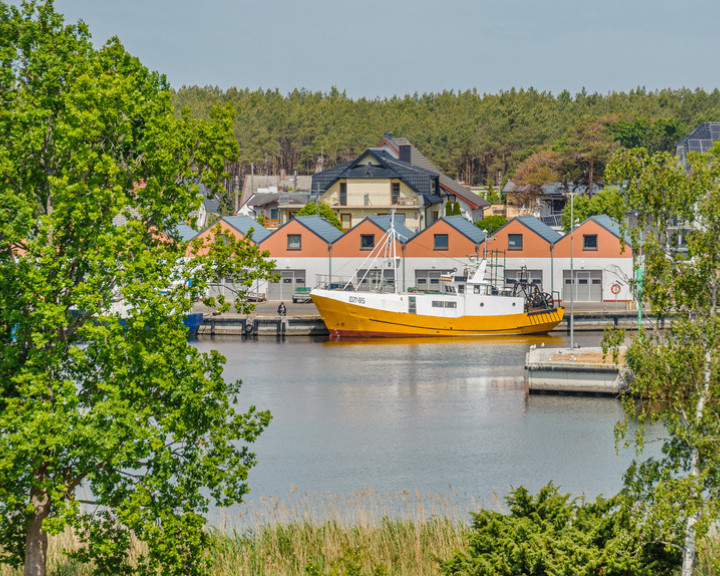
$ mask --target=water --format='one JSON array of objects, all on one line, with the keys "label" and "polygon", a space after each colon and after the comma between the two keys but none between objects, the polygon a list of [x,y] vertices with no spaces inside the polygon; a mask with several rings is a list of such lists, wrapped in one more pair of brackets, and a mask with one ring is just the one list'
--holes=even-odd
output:
[{"label": "water", "polygon": [[[300,494],[314,501],[354,502],[359,494],[374,494],[395,510],[394,494],[437,494],[463,509],[496,503],[520,484],[534,492],[551,480],[565,492],[592,497],[616,493],[622,487],[622,475],[634,456],[632,449],[616,454],[613,427],[624,415],[619,400],[596,397],[526,395],[523,378],[525,354],[530,345],[565,346],[565,338],[554,336],[528,336],[503,338],[382,340],[347,342],[317,342],[301,339],[244,341],[234,340],[198,341],[199,350],[216,349],[227,358],[226,378],[243,379],[240,410],[252,404],[272,412],[273,421],[253,447],[259,461],[248,477],[252,495],[246,500],[253,506],[273,495],[276,508],[297,507]],[[583,346],[598,345],[601,334],[576,334],[576,342]],[[248,510],[245,505],[222,514],[233,519]]]}]

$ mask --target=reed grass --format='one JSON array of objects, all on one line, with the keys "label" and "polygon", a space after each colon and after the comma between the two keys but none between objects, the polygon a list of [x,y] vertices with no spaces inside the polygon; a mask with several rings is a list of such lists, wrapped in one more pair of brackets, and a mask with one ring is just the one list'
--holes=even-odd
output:
[{"label": "reed grass", "polygon": [[[223,576],[437,576],[439,559],[447,559],[459,550],[466,549],[470,534],[470,511],[479,509],[474,505],[469,511],[456,495],[425,494],[404,491],[398,494],[380,494],[367,489],[345,498],[332,494],[299,494],[295,490],[286,498],[265,497],[243,506],[239,512],[218,511],[215,527],[209,530],[208,574]],[[48,558],[49,576],[87,576],[91,569],[68,558],[64,552],[77,549],[81,543],[74,533],[69,531],[50,538]],[[720,536],[715,534],[699,542],[697,576],[720,576]],[[0,576],[19,576],[23,571],[0,567]],[[490,506],[502,511],[499,501]]]}]

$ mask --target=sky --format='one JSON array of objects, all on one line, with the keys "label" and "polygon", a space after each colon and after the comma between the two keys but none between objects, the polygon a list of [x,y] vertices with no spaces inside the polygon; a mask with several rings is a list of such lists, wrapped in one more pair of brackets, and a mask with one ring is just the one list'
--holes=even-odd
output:
[{"label": "sky", "polygon": [[583,90],[604,94],[629,91],[641,87],[650,90],[690,88],[711,91],[720,85],[720,1],[711,0],[368,0],[55,0],[55,7],[69,22],[86,21],[97,46],[114,36],[148,68],[163,73],[174,88],[193,85],[278,90],[285,95],[294,89],[327,92],[334,87],[356,100],[473,89],[488,94],[530,87],[555,94],[568,90],[572,95]]}]

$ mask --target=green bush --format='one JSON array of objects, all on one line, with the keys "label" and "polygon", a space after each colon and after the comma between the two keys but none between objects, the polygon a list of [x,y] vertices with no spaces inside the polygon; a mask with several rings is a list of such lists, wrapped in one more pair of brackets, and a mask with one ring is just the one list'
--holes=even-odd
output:
[{"label": "green bush", "polygon": [[679,566],[680,556],[676,549],[667,549],[663,544],[650,544],[643,542],[641,530],[632,513],[632,505],[620,496],[607,499],[600,497],[593,503],[587,503],[559,493],[556,487],[549,483],[534,497],[524,488],[520,487],[507,498],[511,514],[503,514],[484,510],[473,515],[472,533],[467,549],[440,563],[441,573],[446,576],[637,576],[654,576],[670,574]]}]

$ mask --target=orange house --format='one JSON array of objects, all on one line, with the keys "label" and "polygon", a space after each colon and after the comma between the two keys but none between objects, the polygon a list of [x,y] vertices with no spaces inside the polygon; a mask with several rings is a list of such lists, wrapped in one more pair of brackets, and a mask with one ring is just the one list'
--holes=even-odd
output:
[{"label": "orange house", "polygon": [[[617,222],[604,214],[591,217],[565,236],[556,243],[554,251],[555,260],[558,270],[562,274],[563,300],[567,302],[573,295],[576,301],[589,301],[620,302],[631,301],[633,297],[629,287],[629,282],[633,276],[633,256],[631,248],[623,243],[620,228]],[[575,293],[571,295],[571,267],[575,280]],[[571,261],[571,239],[572,241],[572,264]]]},{"label": "orange house", "polygon": [[545,292],[555,291],[554,278],[554,245],[563,237],[535,217],[526,215],[514,218],[490,236],[485,243],[485,252],[490,272],[496,285],[511,285],[514,280],[525,279],[542,287]]},{"label": "orange house", "polygon": [[485,233],[462,216],[451,216],[441,218],[409,240],[405,249],[408,285],[422,290],[438,288],[441,275],[452,273],[462,274],[473,261],[477,262],[483,256]]},{"label": "orange house", "polygon": [[402,215],[396,215],[392,224],[394,228],[396,237],[394,252],[391,245],[387,240],[387,234],[391,227],[391,216],[372,216],[364,219],[332,244],[332,283],[342,283],[351,280],[362,289],[381,289],[383,284],[394,285],[397,280],[399,289],[405,285],[405,271],[402,266],[405,244],[416,234],[404,226]]},{"label": "orange house", "polygon": [[[188,246],[185,256],[202,255],[207,254],[211,245],[215,242],[215,230],[219,225],[223,234],[231,235],[238,240],[251,237],[251,241],[257,245],[261,240],[269,236],[270,232],[251,218],[247,216],[224,216],[216,223],[197,234],[192,240],[201,242],[202,246],[197,249],[193,246]],[[256,285],[249,287],[236,283],[232,278],[218,279],[210,289],[207,296],[215,296],[222,295],[233,299],[241,291],[247,292],[248,299],[263,299],[266,290],[259,281]],[[179,231],[184,239],[189,239],[191,229],[180,228]]]},{"label": "orange house", "polygon": [[280,275],[280,281],[269,283],[266,296],[271,300],[290,300],[296,287],[313,286],[318,283],[318,277],[332,275],[331,246],[343,233],[319,215],[295,217],[272,233],[259,244],[260,249],[269,251],[276,264],[275,272]]},{"label": "orange house", "polygon": [[[269,236],[270,232],[251,218],[247,216],[224,216],[219,221],[203,230],[192,239],[201,241],[203,246],[197,250],[197,254],[202,255],[207,253],[210,245],[214,242],[215,234],[215,230],[219,224],[223,234],[233,235],[236,239],[247,238],[252,229],[252,241],[257,245],[263,240]],[[190,246],[185,254],[188,256],[193,256],[193,250]]]}]

